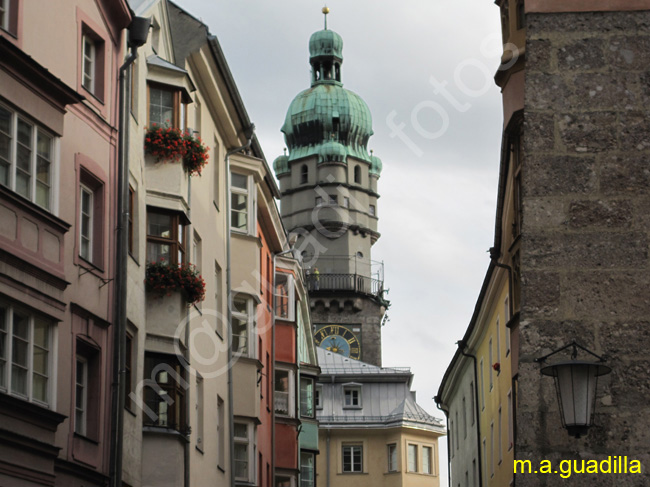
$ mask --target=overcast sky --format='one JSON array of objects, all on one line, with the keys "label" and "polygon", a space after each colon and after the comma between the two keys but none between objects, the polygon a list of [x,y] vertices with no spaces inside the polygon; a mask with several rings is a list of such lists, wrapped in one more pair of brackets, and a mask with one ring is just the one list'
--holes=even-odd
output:
[{"label": "overcast sky", "polygon": [[[342,74],[344,86],[360,95],[372,109],[374,134],[368,146],[382,159],[385,168],[379,181],[379,230],[382,236],[373,248],[373,259],[385,261],[385,284],[390,290],[389,322],[383,329],[383,361],[385,366],[411,366],[419,403],[436,417],[444,417],[432,401],[456,345],[468,325],[489,260],[488,251],[493,241],[502,117],[499,91],[493,81],[500,55],[499,11],[492,0],[403,0],[396,2],[361,0],[329,0],[328,27],[341,35],[344,40]],[[286,0],[273,2],[258,0],[176,0],[178,4],[208,25],[221,44],[269,164],[281,153],[285,145],[281,129],[290,101],[310,84],[308,41],[312,33],[323,28],[322,2],[313,0]],[[446,443],[440,442],[443,485],[446,485]]]}]

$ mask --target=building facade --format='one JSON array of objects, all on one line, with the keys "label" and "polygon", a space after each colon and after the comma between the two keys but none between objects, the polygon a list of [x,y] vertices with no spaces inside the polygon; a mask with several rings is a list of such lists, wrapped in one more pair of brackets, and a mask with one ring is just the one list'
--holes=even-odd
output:
[{"label": "building facade", "polygon": [[[490,250],[492,259],[473,319],[445,375],[437,399],[449,412],[450,435],[455,436],[455,412],[463,396],[461,386],[474,376],[477,400],[482,409],[481,374],[487,372],[478,365],[474,374],[468,364],[489,355],[495,324],[486,310],[503,308],[509,332],[510,354],[500,362],[500,374],[511,381],[496,394],[503,409],[503,392],[507,390],[508,421],[507,440],[497,441],[491,456],[491,427],[496,403],[486,399],[485,420],[480,420],[477,434],[487,439],[487,455],[481,440],[472,455],[481,455],[481,485],[544,485],[541,476],[523,472],[513,475],[513,460],[530,460],[534,465],[545,459],[556,465],[561,461],[603,460],[612,455],[633,455],[647,448],[647,438],[629,423],[646,409],[645,401],[638,401],[638,380],[645,380],[645,372],[635,378],[633,371],[648,358],[638,345],[645,332],[643,304],[633,297],[642,294],[648,262],[645,250],[647,201],[639,164],[647,148],[647,108],[644,104],[643,60],[648,52],[641,47],[647,40],[648,2],[553,2],[504,0],[499,3],[505,48],[495,80],[502,91],[504,120],[494,248]],[[536,360],[574,341],[607,358],[613,372],[598,383],[594,426],[581,438],[570,437],[563,428],[552,379],[540,375],[541,366]],[[463,485],[464,471],[470,469],[470,458],[457,462],[451,458],[452,485]],[[616,485],[640,485],[645,474],[618,475]],[[575,485],[592,484],[591,476],[572,476]],[[497,460],[504,459],[503,473]],[[499,304],[506,295],[508,304]],[[497,409],[497,425],[502,409]]]},{"label": "building facade", "polygon": [[382,168],[381,160],[367,150],[368,139],[373,134],[371,112],[360,96],[342,87],[342,37],[326,28],[311,35],[309,43],[312,78],[310,88],[298,94],[289,107],[282,130],[289,153],[278,157],[274,162],[274,170],[280,184],[282,217],[288,231],[298,237],[296,248],[300,249],[304,263],[310,274],[307,282],[310,294],[315,341],[321,346],[376,365],[381,365],[381,324],[389,302],[384,298],[383,277],[383,264],[371,260],[371,248],[380,236],[377,230],[377,184]]},{"label": "building facade", "polygon": [[444,428],[441,422],[430,415],[415,402],[415,392],[409,390],[413,376],[408,368],[383,368],[352,359],[319,347],[318,352],[321,375],[316,392],[316,409],[320,428],[317,484],[334,487],[351,485],[374,486],[434,487],[440,485],[440,472],[438,468],[438,438],[444,434]]},{"label": "building facade", "polygon": [[118,71],[123,59],[126,27],[131,23],[131,14],[125,1],[66,1],[64,6],[16,0],[0,2],[0,467],[0,484],[28,486],[108,485],[110,473],[114,300],[116,202],[115,191],[118,160]]}]

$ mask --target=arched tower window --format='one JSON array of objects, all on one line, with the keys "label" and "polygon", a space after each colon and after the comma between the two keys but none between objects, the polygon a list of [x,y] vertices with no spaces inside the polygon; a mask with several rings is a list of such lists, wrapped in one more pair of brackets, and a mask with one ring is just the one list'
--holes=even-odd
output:
[{"label": "arched tower window", "polygon": [[308,181],[308,166],[305,164],[304,163],[301,167],[301,173],[300,180],[300,184],[306,184]]},{"label": "arched tower window", "polygon": [[361,184],[361,167],[358,165],[356,165],[354,169],[354,182],[358,184]]}]

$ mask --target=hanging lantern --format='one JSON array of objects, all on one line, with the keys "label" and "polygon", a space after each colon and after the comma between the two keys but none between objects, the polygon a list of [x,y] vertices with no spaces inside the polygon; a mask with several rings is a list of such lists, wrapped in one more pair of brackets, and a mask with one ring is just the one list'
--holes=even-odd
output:
[{"label": "hanging lantern", "polygon": [[[554,377],[558,401],[563,427],[567,429],[569,435],[578,438],[587,434],[588,429],[593,425],[598,377],[611,373],[611,368],[602,364],[605,360],[574,342],[536,361],[542,362],[551,356],[570,347],[574,347],[570,360],[549,365],[541,369],[541,374]],[[597,358],[596,362],[577,360],[577,352],[578,348]]]}]

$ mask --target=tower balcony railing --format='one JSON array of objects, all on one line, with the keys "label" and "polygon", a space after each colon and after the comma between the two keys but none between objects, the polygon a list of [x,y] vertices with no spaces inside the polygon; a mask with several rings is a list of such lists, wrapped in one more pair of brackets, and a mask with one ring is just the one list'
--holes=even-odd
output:
[{"label": "tower balcony railing", "polygon": [[355,274],[327,273],[312,273],[307,276],[307,286],[309,292],[332,291],[349,291],[378,297],[382,297],[384,290],[384,284],[383,280],[378,279]]}]

